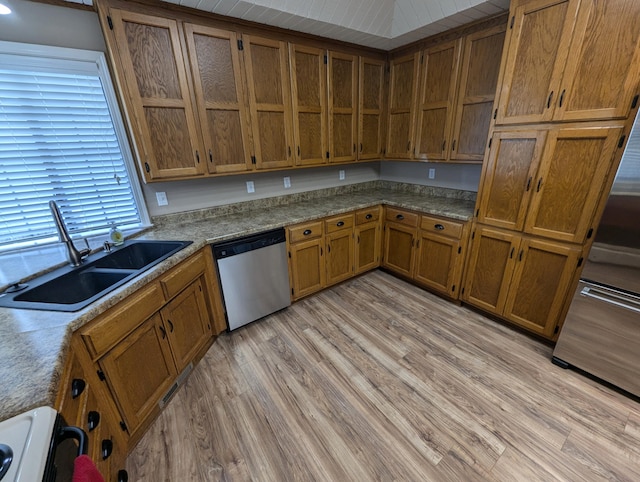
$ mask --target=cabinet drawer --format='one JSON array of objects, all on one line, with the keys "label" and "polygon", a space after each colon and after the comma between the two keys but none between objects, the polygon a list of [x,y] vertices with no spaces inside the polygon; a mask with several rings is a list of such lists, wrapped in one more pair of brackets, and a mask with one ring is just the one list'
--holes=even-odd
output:
[{"label": "cabinet drawer", "polygon": [[360,225],[366,223],[378,221],[380,217],[380,207],[376,205],[376,207],[364,209],[357,211],[355,215],[356,217],[356,225]]},{"label": "cabinet drawer", "polygon": [[419,216],[418,214],[410,212],[403,210],[391,208],[386,208],[386,212],[385,217],[386,220],[405,225],[414,227],[418,227]]},{"label": "cabinet drawer", "polygon": [[454,238],[458,239],[461,237],[464,223],[442,218],[434,217],[423,215],[421,221],[421,229],[424,231],[431,232]]},{"label": "cabinet drawer", "polygon": [[323,234],[322,228],[323,224],[321,220],[313,223],[307,223],[300,225],[298,225],[288,228],[288,235],[290,243],[295,243],[300,241],[314,239],[319,237]]},{"label": "cabinet drawer", "polygon": [[187,260],[183,262],[160,279],[160,283],[166,299],[167,300],[171,299],[187,286],[204,271],[206,263],[205,258],[206,254],[204,251],[200,251]]},{"label": "cabinet drawer", "polygon": [[328,234],[339,230],[352,228],[354,223],[354,214],[350,213],[329,218],[325,219],[325,232]]},{"label": "cabinet drawer", "polygon": [[106,313],[96,324],[92,324],[88,329],[82,331],[82,337],[89,352],[94,359],[98,358],[106,352],[148,318],[160,309],[164,303],[164,298],[158,284],[154,282],[128,297]]}]

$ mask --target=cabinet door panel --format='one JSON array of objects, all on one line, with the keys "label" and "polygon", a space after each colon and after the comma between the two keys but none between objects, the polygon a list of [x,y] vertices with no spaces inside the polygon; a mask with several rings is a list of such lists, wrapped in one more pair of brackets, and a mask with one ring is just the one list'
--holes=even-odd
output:
[{"label": "cabinet door panel", "polygon": [[383,94],[385,85],[384,76],[385,65],[384,61],[360,57],[359,76],[359,115],[360,119],[359,126],[359,146],[358,159],[379,159],[382,153],[383,139],[383,123],[384,99]]},{"label": "cabinet door panel", "polygon": [[621,128],[585,128],[581,129],[560,129],[551,131],[548,136],[535,186],[525,224],[525,232],[564,241],[580,243],[584,241],[602,194],[602,188],[610,172],[614,153],[621,133]]},{"label": "cabinet door panel", "polygon": [[293,291],[292,298],[297,299],[320,290],[325,286],[325,261],[323,247],[323,240],[321,237],[309,241],[301,242],[290,245],[291,262],[290,267]]},{"label": "cabinet door panel", "polygon": [[485,227],[476,227],[473,238],[463,297],[468,302],[490,312],[501,314],[503,310],[515,260],[514,258],[519,244],[519,238],[514,234]]},{"label": "cabinet door panel", "polygon": [[184,27],[198,111],[206,149],[208,170],[213,173],[245,171],[251,169],[250,146],[248,127],[248,119],[241,67],[241,63],[237,47],[237,35],[232,32],[186,23]]},{"label": "cabinet door panel", "polygon": [[326,284],[330,285],[352,277],[354,272],[354,238],[352,229],[348,229],[334,232],[326,235]]},{"label": "cabinet door panel", "polygon": [[497,117],[497,124],[549,121],[552,117],[554,101],[558,98],[561,78],[568,53],[576,17],[579,0],[533,0],[517,6],[512,19],[513,25],[509,32],[509,39]]},{"label": "cabinet door panel", "polygon": [[582,2],[580,11],[564,75],[563,82],[556,114],[557,118],[569,120],[624,118],[628,115],[633,98],[638,92],[638,80],[640,76],[640,2],[633,0],[607,0]]},{"label": "cabinet door panel", "polygon": [[356,241],[355,248],[355,274],[357,274],[373,269],[379,266],[381,245],[381,236],[380,225],[377,223],[370,223],[357,226],[355,230]]},{"label": "cabinet door panel", "polygon": [[386,223],[385,235],[383,264],[386,268],[411,278],[414,270],[414,247],[417,229],[394,223]]},{"label": "cabinet door panel", "polygon": [[329,52],[329,113],[330,135],[330,162],[339,162],[352,161],[356,159],[357,126],[358,82],[358,57],[334,52]]},{"label": "cabinet door panel", "polygon": [[253,129],[254,152],[258,168],[273,168],[293,166],[292,147],[291,107],[289,73],[286,43],[278,41],[245,35],[243,41],[244,47],[250,110]]},{"label": "cabinet door panel", "polygon": [[411,158],[411,141],[413,136],[415,107],[417,95],[417,87],[419,67],[419,53],[391,60],[390,68],[389,115],[389,131],[387,140],[386,157],[391,158]]},{"label": "cabinet door panel", "polygon": [[297,165],[307,165],[322,164],[326,162],[325,153],[327,149],[327,120],[326,115],[327,107],[326,67],[324,61],[326,50],[290,44],[291,77],[292,81],[293,103],[294,135],[296,142],[296,148],[295,157]]},{"label": "cabinet door panel", "polygon": [[509,319],[534,332],[548,337],[552,336],[573,275],[577,267],[578,258],[581,252],[580,248],[551,242],[532,239],[524,239],[520,248],[508,298],[505,307],[505,316]]},{"label": "cabinet door panel", "polygon": [[482,178],[482,187],[479,205],[478,221],[482,223],[518,231],[522,230],[531,193],[531,188],[535,178],[546,136],[546,132],[536,131],[510,131],[508,132],[497,132],[493,135],[491,148]]},{"label": "cabinet door panel", "polygon": [[200,146],[200,139],[190,92],[177,22],[172,20],[113,9],[111,14],[116,45],[135,122],[133,128],[144,176],[148,180],[196,176],[204,173],[204,163],[198,160],[205,157]]},{"label": "cabinet door panel", "polygon": [[454,296],[456,284],[459,284],[459,275],[458,266],[461,253],[457,253],[461,247],[460,240],[423,232],[420,238],[415,271],[415,279],[426,286],[450,296]]},{"label": "cabinet door panel", "polygon": [[445,160],[447,144],[450,133],[457,85],[461,40],[456,40],[426,50],[422,55],[422,66],[420,104],[418,115],[416,137],[416,149],[414,157],[421,159],[434,160]]},{"label": "cabinet door panel", "polygon": [[450,149],[450,159],[464,161],[481,161],[484,156],[491,120],[493,115],[494,103],[505,34],[505,26],[501,26],[468,35],[465,39],[464,52],[461,65],[460,84],[457,100],[457,108]]}]

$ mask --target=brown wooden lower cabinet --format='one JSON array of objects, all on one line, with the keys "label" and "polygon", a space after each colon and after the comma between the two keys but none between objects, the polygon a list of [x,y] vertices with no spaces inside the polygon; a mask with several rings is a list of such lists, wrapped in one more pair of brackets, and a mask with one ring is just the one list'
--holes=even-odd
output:
[{"label": "brown wooden lower cabinet", "polygon": [[381,207],[377,207],[359,210],[355,213],[356,225],[354,229],[355,249],[354,257],[355,265],[354,274],[359,274],[378,267],[380,264],[382,240],[381,232],[380,217]]},{"label": "brown wooden lower cabinet", "polygon": [[582,250],[580,246],[532,237],[481,225],[475,225],[462,300],[487,311],[498,315],[548,339],[554,336],[562,308],[578,267]]},{"label": "brown wooden lower cabinet", "polygon": [[354,276],[354,252],[355,248],[354,237],[354,213],[346,214],[332,217],[325,220],[326,273],[326,285],[328,286],[350,278]]}]

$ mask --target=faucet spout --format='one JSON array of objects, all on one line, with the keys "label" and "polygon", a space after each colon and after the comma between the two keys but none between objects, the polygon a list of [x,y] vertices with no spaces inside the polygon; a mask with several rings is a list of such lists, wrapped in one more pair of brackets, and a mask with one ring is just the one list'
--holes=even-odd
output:
[{"label": "faucet spout", "polygon": [[70,263],[71,264],[76,267],[81,265],[82,261],[90,252],[86,239],[87,247],[86,249],[78,250],[73,243],[69,235],[65,224],[59,209],[55,201],[51,200],[49,204],[59,236],[61,242],[65,243],[67,250],[67,257]]}]

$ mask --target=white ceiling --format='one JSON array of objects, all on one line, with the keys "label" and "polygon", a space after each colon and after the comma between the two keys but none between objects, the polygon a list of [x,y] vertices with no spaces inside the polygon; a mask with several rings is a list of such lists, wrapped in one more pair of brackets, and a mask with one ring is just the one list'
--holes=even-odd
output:
[{"label": "white ceiling", "polygon": [[[510,0],[162,0],[167,2],[247,20],[387,50],[436,34],[463,24],[508,10]],[[75,3],[92,4],[92,0],[66,0]]]}]

